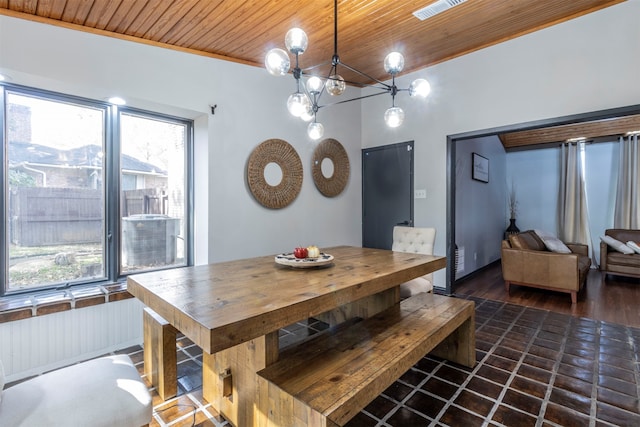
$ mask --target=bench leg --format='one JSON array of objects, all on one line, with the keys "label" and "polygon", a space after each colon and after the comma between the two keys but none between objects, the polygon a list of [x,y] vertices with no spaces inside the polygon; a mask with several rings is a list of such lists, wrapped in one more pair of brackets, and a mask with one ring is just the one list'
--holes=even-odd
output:
[{"label": "bench leg", "polygon": [[149,308],[144,308],[143,319],[144,341],[143,345],[144,355],[144,371],[151,383],[155,386],[160,397],[163,401],[171,398],[177,396],[177,367],[176,340],[177,330],[163,318]]},{"label": "bench leg", "polygon": [[467,367],[474,367],[476,362],[475,333],[475,324],[474,313],[466,320],[434,349],[431,353],[436,356]]}]

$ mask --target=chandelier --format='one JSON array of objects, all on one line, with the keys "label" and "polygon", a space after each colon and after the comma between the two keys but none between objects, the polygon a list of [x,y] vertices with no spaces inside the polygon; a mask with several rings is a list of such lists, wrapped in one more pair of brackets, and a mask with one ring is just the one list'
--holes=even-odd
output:
[{"label": "chandelier", "polygon": [[[325,107],[371,97],[387,93],[391,95],[391,107],[385,111],[384,118],[386,125],[393,128],[400,126],[404,119],[404,111],[399,107],[395,105],[395,97],[400,92],[407,91],[411,97],[416,96],[426,98],[430,91],[430,86],[427,80],[420,78],[413,81],[407,89],[401,89],[396,86],[395,77],[404,67],[404,56],[398,52],[391,52],[384,59],[384,70],[391,75],[391,84],[385,83],[342,62],[338,54],[338,15],[337,0],[334,0],[334,53],[330,61],[302,70],[299,64],[299,56],[305,52],[308,46],[308,38],[305,32],[299,28],[292,28],[285,35],[285,45],[287,50],[295,56],[295,66],[292,71],[293,76],[296,82],[296,91],[290,95],[287,101],[287,109],[294,117],[298,117],[309,123],[307,130],[308,136],[315,141],[323,137],[324,127],[317,120],[318,109]],[[282,76],[289,73],[291,63],[288,53],[280,48],[272,48],[265,57],[265,66],[269,73],[275,76]],[[378,92],[372,94],[320,105],[320,101],[325,92],[334,97],[344,93],[347,82],[358,86],[376,88]],[[338,65],[374,82],[373,84],[348,82],[338,74]],[[311,74],[311,70],[328,63],[332,66],[327,76],[323,78]]]}]

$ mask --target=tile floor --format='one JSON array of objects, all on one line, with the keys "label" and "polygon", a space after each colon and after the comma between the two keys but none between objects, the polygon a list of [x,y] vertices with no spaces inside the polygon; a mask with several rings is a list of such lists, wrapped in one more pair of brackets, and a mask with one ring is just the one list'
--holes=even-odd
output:
[{"label": "tile floor", "polygon": [[[476,303],[476,329],[477,365],[471,369],[426,356],[349,422],[348,426],[603,426],[640,426],[640,329],[633,328],[490,300],[474,299]],[[155,410],[152,426],[229,426],[201,396],[201,369],[202,351],[184,336],[178,339],[179,397],[162,403],[154,392]],[[289,344],[306,335],[327,328],[322,322],[311,321],[293,325],[281,331],[281,345]],[[129,354],[142,372],[142,348],[136,347],[122,350]]]}]

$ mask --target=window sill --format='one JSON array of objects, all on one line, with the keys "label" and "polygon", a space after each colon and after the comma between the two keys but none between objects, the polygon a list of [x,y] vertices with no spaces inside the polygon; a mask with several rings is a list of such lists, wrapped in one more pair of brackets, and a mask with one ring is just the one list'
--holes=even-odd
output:
[{"label": "window sill", "polygon": [[4,323],[59,312],[102,304],[126,299],[134,297],[127,290],[127,283],[116,283],[111,285],[82,287],[61,291],[49,291],[35,292],[31,295],[25,294],[0,298],[0,323]]}]

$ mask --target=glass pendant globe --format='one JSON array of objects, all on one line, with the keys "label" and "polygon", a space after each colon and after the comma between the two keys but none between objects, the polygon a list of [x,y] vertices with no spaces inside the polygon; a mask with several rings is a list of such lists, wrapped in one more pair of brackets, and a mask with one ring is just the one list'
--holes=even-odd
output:
[{"label": "glass pendant globe", "polygon": [[307,49],[308,45],[308,38],[306,34],[302,29],[298,28],[292,28],[286,33],[285,38],[285,44],[288,50],[293,53],[301,54]]},{"label": "glass pendant globe", "polygon": [[289,72],[290,66],[290,60],[287,52],[282,49],[278,48],[274,48],[269,51],[265,57],[265,67],[269,73],[275,76],[280,76],[285,75]]},{"label": "glass pendant globe", "polygon": [[319,77],[315,76],[311,76],[307,81],[306,85],[308,92],[312,94],[316,94],[320,93],[321,90],[323,85],[322,81]]},{"label": "glass pendant globe", "polygon": [[314,141],[319,139],[323,136],[324,132],[324,128],[322,124],[317,122],[313,122],[308,125],[307,132],[309,137]]},{"label": "glass pendant globe", "polygon": [[315,117],[312,106],[309,103],[309,108],[306,109],[300,116],[301,119],[306,122],[310,122]]},{"label": "glass pendant globe", "polygon": [[404,67],[404,58],[402,54],[398,52],[391,52],[385,57],[384,64],[384,68],[387,73],[394,75],[402,71]]},{"label": "glass pendant globe", "polygon": [[308,97],[304,93],[296,92],[289,96],[287,102],[287,106],[289,113],[295,117],[299,117],[309,108],[310,104]]},{"label": "glass pendant globe", "polygon": [[431,89],[430,85],[428,81],[424,79],[415,79],[411,84],[409,88],[409,93],[411,97],[416,96],[420,97],[425,98],[430,94]]},{"label": "glass pendant globe", "polygon": [[325,84],[328,93],[333,96],[338,96],[345,92],[346,84],[344,80],[340,75],[335,74],[328,78]]},{"label": "glass pendant globe", "polygon": [[384,120],[388,127],[394,128],[398,127],[402,124],[405,115],[403,110],[399,107],[392,107],[387,109],[384,115]]}]

